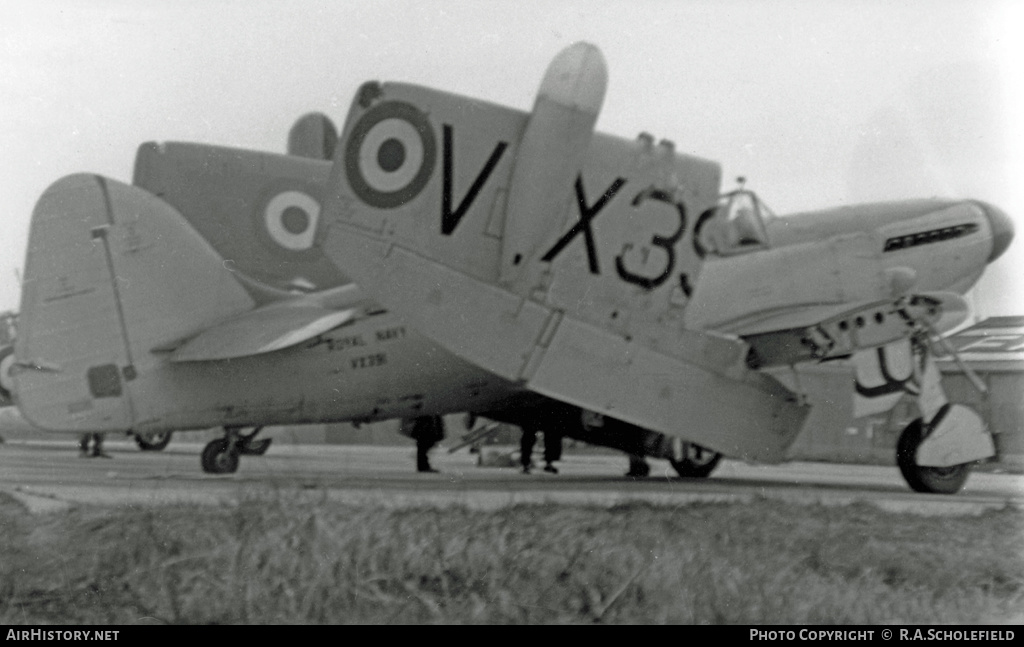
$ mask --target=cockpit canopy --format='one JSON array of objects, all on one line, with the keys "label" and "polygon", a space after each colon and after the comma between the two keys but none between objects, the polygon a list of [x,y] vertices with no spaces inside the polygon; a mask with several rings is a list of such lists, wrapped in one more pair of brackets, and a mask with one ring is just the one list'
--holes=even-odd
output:
[{"label": "cockpit canopy", "polygon": [[719,199],[718,205],[712,215],[698,223],[697,232],[697,239],[700,246],[706,253],[722,256],[731,256],[767,248],[769,244],[767,229],[768,222],[775,218],[774,214],[758,197],[753,191],[742,188],[722,195]]}]

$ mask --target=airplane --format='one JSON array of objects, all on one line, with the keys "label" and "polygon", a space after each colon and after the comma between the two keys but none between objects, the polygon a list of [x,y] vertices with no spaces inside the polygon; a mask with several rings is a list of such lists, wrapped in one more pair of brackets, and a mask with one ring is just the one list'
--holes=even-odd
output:
[{"label": "airplane", "polygon": [[[132,183],[174,207],[216,251],[235,278],[250,286],[260,286],[280,297],[283,290],[307,292],[342,286],[350,283],[311,241],[331,164],[329,159],[338,135],[331,119],[318,112],[302,116],[290,130],[286,155],[188,143],[145,143],[138,148]],[[703,476],[710,473],[722,457],[715,452],[647,431],[611,434],[597,428],[567,432],[570,438],[668,460],[681,476]],[[503,421],[549,428],[555,413],[531,401],[520,412],[488,411]],[[130,432],[143,450],[161,449],[169,442],[172,431]],[[265,453],[271,440],[253,441],[263,424],[255,427],[243,445],[245,455]],[[328,417],[307,422],[332,422],[338,418]]]},{"label": "airplane", "polygon": [[[321,113],[309,113],[299,118],[288,132],[286,156],[199,144],[147,142],[138,148],[131,183],[158,196],[175,207],[224,259],[236,274],[279,289],[308,291],[343,285],[349,282],[312,242],[323,187],[330,172],[330,160],[339,135],[331,119]],[[602,437],[600,433],[570,433],[570,438],[668,459],[682,476],[709,474],[722,457],[711,451],[648,432],[638,438]],[[0,430],[43,431],[29,424],[14,405],[13,386],[9,371],[13,358],[13,344],[0,348]],[[160,451],[169,446],[173,430],[142,432],[127,430],[142,451]],[[264,454],[272,439],[253,440],[263,426],[257,426],[249,435],[250,441],[244,445],[244,455]],[[301,224],[288,227],[288,216],[298,217]]]},{"label": "airplane", "polygon": [[[858,397],[878,404],[899,391],[914,393],[923,415],[901,434],[896,461],[912,490],[953,494],[963,486],[972,463],[994,454],[993,442],[976,412],[945,400],[932,357],[934,340],[966,317],[964,293],[1012,241],[1013,223],[997,207],[975,200],[919,200],[846,207],[779,218],[745,188],[720,196],[720,166],[642,134],[636,141],[593,132],[608,77],[602,55],[585,42],[563,50],[548,68],[531,113],[404,83],[365,83],[357,93],[330,162],[312,174],[254,183],[262,200],[239,203],[237,188],[253,179],[253,158],[230,150],[206,168],[205,185],[224,194],[211,208],[242,210],[276,228],[274,242],[298,252],[315,250],[355,283],[291,293],[243,274],[195,229],[168,193],[85,173],[64,177],[45,191],[33,212],[13,373],[19,409],[34,426],[55,431],[162,431],[223,426],[226,434],[205,447],[201,462],[208,473],[233,472],[252,441],[240,428],[337,420],[365,421],[466,411],[511,424],[547,426],[628,451],[676,458],[684,475],[705,476],[721,456],[778,463],[806,420],[808,406],[793,378],[798,364],[853,358],[860,383],[881,382],[858,390]],[[279,176],[290,163],[262,153],[259,162]]]},{"label": "airplane", "polygon": [[[42,431],[27,422],[15,405],[14,384],[10,369],[14,362],[14,342],[17,314],[5,312],[0,330],[3,344],[0,348],[0,430],[19,432]],[[337,137],[336,128],[327,116],[319,113],[310,113],[299,118],[288,132],[287,155],[325,160],[331,157]],[[228,253],[235,252],[240,238],[234,222],[204,204],[203,208],[188,212],[201,231],[209,232],[215,248]],[[143,187],[147,181],[166,181],[166,171],[157,176],[150,166],[153,153],[159,156],[160,150],[153,144],[143,144],[138,151],[135,167],[135,183]],[[319,280],[325,279],[333,285],[347,282],[334,267],[322,262],[312,264],[306,263],[291,264],[299,274],[286,283],[305,280],[302,275],[312,273]],[[169,430],[138,433],[128,430],[141,451],[161,451],[169,445],[174,431]],[[265,271],[275,259],[263,250],[245,249],[245,257],[252,262],[245,267],[270,284],[281,277],[272,273],[265,276]],[[249,447],[251,454],[263,454],[270,447],[271,438]],[[181,191],[180,197],[192,196],[191,192]],[[267,234],[272,233],[261,227],[258,232]],[[203,158],[197,162],[203,164],[209,160]]]}]

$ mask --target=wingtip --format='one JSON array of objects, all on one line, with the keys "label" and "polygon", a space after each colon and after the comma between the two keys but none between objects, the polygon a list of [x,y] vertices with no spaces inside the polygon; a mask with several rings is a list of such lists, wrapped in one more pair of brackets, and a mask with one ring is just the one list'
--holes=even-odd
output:
[{"label": "wingtip", "polygon": [[560,104],[596,114],[600,111],[607,86],[607,66],[603,55],[598,47],[590,43],[580,41],[565,48],[550,62],[537,95]]}]

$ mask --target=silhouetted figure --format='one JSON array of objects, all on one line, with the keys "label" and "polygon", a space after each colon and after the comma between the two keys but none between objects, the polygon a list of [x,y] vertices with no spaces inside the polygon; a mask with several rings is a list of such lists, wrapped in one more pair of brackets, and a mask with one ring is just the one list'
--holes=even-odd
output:
[{"label": "silhouetted figure", "polygon": [[[545,462],[544,471],[554,474],[558,474],[558,469],[552,464],[556,461],[560,460],[562,452],[562,438],[561,434],[549,431],[544,431],[544,458]],[[533,448],[536,442],[537,429],[529,426],[522,427],[521,446],[521,462],[523,474],[529,474],[532,467],[532,456]]]},{"label": "silhouetted figure", "polygon": [[[104,439],[104,434],[100,433],[86,433],[81,436],[79,442],[80,452],[80,456],[91,458],[96,457],[111,458],[111,456],[103,451],[102,447]],[[93,445],[90,450],[90,440]]]},{"label": "silhouetted figure", "polygon": [[417,448],[417,471],[427,473],[434,473],[438,471],[429,464],[429,451],[445,437],[444,423],[441,416],[421,416],[416,418],[403,420],[400,433],[408,436],[415,440]]},{"label": "silhouetted figure", "polygon": [[629,469],[625,476],[629,477],[640,478],[647,477],[650,472],[650,466],[643,455],[635,454],[629,454]]}]

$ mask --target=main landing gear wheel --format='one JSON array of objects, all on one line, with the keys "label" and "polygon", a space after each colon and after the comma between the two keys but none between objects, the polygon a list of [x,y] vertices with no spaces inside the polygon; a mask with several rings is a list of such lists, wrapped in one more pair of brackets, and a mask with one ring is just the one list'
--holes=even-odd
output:
[{"label": "main landing gear wheel", "polygon": [[925,493],[954,494],[961,489],[970,473],[971,464],[967,463],[945,467],[925,467],[916,464],[915,459],[917,449],[924,438],[926,429],[922,419],[918,418],[909,424],[903,431],[898,439],[896,456],[899,469],[910,487],[915,491]]},{"label": "main landing gear wheel", "polygon": [[693,443],[684,442],[682,446],[681,459],[669,459],[672,466],[680,477],[687,478],[704,478],[711,474],[721,459],[722,455],[709,449]]},{"label": "main landing gear wheel", "polygon": [[211,441],[205,447],[202,453],[201,462],[204,472],[215,474],[227,474],[236,472],[239,464],[239,453],[236,446],[237,444],[227,437]]},{"label": "main landing gear wheel", "polygon": [[171,440],[173,432],[169,431],[163,432],[155,432],[144,434],[135,434],[135,440],[141,451],[161,451],[166,448]]},{"label": "main landing gear wheel", "polygon": [[240,455],[263,455],[268,449],[272,442],[272,438],[254,440],[263,427],[255,427],[250,434],[241,434],[239,427],[225,427],[225,434],[223,438],[214,440],[207,444],[202,453],[201,463],[204,471],[208,473],[217,474],[234,473],[238,468]]}]

